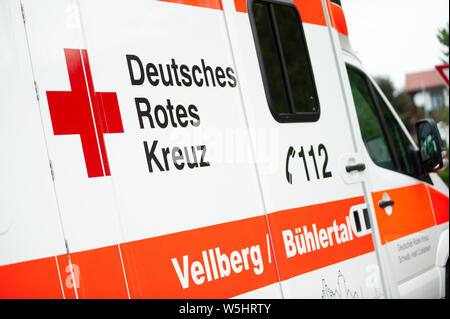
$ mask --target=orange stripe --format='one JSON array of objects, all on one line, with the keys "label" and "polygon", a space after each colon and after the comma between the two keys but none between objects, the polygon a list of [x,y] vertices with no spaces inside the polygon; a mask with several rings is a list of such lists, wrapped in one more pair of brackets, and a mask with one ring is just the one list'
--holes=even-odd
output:
[{"label": "orange stripe", "polygon": [[[252,218],[231,222],[123,244],[122,249],[128,281],[132,298],[229,298],[277,282],[276,271],[272,249],[270,263],[266,236],[267,232],[266,220],[264,215]],[[345,223],[351,206],[363,203],[363,197],[356,198],[316,205],[270,214],[269,219],[272,230],[274,244],[277,249],[276,253],[281,279],[283,280],[373,251],[374,247],[370,236],[356,237],[345,243],[338,244],[296,257],[287,259],[285,254],[282,231],[289,228],[306,225],[312,230],[311,226],[314,222],[318,229],[331,226],[334,220],[339,224]],[[257,245],[260,247],[262,262],[264,269],[262,274],[256,275],[251,264],[249,270],[231,274],[227,277],[209,281],[205,270],[208,266],[213,280],[213,267],[208,249],[220,248],[220,253],[230,256],[233,251],[239,252],[246,248]],[[203,283],[197,285],[193,280],[191,274],[187,281],[189,288],[183,288],[174,266],[173,259],[175,257],[180,269],[184,272],[184,262],[188,262],[186,270],[190,270],[194,261],[202,264],[201,276]],[[203,254],[207,256],[206,263]],[[182,256],[188,256],[185,261]]]},{"label": "orange stripe", "polygon": [[69,288],[69,286],[73,283],[73,279],[71,273],[69,265],[67,253],[63,255],[61,255],[57,256],[57,259],[59,267],[59,275],[61,279],[61,284],[64,291],[64,295],[65,299],[76,299],[76,296],[74,288]]},{"label": "orange stripe", "polygon": [[33,298],[46,299],[63,298],[61,287],[61,283],[58,275],[55,257],[50,257],[7,265],[0,267],[0,299],[26,299]]},{"label": "orange stripe", "polygon": [[[317,25],[326,26],[326,20],[324,14],[323,8],[320,0],[293,0],[293,1],[297,8],[301,17],[303,23],[315,24]],[[247,0],[234,0],[235,8],[237,12],[248,13],[247,6]]]},{"label": "orange stripe", "polygon": [[248,12],[247,7],[247,0],[234,0],[235,8],[237,12],[247,13]]},{"label": "orange stripe", "polygon": [[348,36],[348,31],[345,16],[342,8],[339,6],[333,3],[332,2],[330,6],[331,10],[331,13],[333,17],[333,25],[336,30],[341,33],[347,36]]},{"label": "orange stripe", "polygon": [[[131,298],[228,298],[278,282],[278,278],[273,250],[268,235],[267,218],[263,215],[255,217],[121,244],[124,267]],[[336,245],[303,255],[288,259],[283,255],[285,250],[281,232],[286,228],[299,227],[315,223],[318,228],[331,226],[335,219],[339,224],[344,222],[350,207],[363,202],[363,197],[349,199],[269,214],[269,219],[273,229],[273,241],[278,248],[277,255],[281,279],[285,279],[373,251],[372,241],[369,236],[358,238],[341,245]],[[127,298],[125,278],[118,249],[116,245],[70,254],[75,277],[78,281],[78,298]],[[0,286],[1,296],[21,297],[61,296],[61,286],[53,257],[53,270],[50,271],[47,259],[0,267],[0,279],[8,284]],[[75,298],[75,291],[70,286],[72,282],[67,255],[58,256],[60,274],[66,298]],[[53,287],[45,280],[44,290],[35,289],[43,284],[42,272],[54,277]],[[183,287],[173,259],[177,262],[182,276],[189,274],[186,281],[189,287]],[[196,279],[203,278],[203,283],[194,282],[192,270],[197,272]],[[20,281],[22,273],[33,274],[25,281]],[[231,263],[233,257],[236,271],[232,270]],[[49,286],[56,290],[51,295]],[[224,271],[221,277],[220,263]],[[211,260],[210,248],[214,254]],[[200,263],[203,270],[198,271]],[[209,279],[206,269],[209,269]],[[44,261],[45,267],[40,264]]]},{"label": "orange stripe", "polygon": [[322,26],[326,26],[326,21],[322,5],[321,0],[293,0],[293,1],[297,8],[299,12],[302,22],[305,23],[313,24]]},{"label": "orange stripe", "polygon": [[290,229],[299,227],[303,236],[305,232],[302,226],[307,226],[307,231],[313,233],[313,223],[318,231],[332,226],[335,220],[337,225],[345,224],[352,206],[364,203],[364,197],[355,198],[325,203],[324,204],[292,209],[272,214],[269,217],[271,228],[274,234],[274,245],[276,248],[277,258],[281,279],[283,280],[333,264],[368,253],[374,251],[374,248],[371,236],[367,236],[357,237],[352,233],[353,239],[339,245],[333,237],[333,245],[303,254],[288,258],[284,248],[283,237],[282,239],[281,232],[286,229]]},{"label": "orange stripe", "polygon": [[188,5],[193,6],[207,8],[213,9],[222,10],[222,5],[221,0],[158,0],[161,1],[168,2],[178,4]]},{"label": "orange stripe", "polygon": [[[435,225],[433,212],[425,184],[417,184],[415,185],[393,189],[372,193],[382,244],[385,244],[392,241],[423,230]],[[387,193],[394,204],[392,207],[392,213],[389,217],[384,209],[379,207],[379,203],[382,199],[383,193]]]},{"label": "orange stripe", "polygon": [[[78,298],[98,298],[107,299],[112,298],[116,299],[123,298],[128,298],[126,287],[125,279],[119,252],[117,245],[109,246],[70,254],[73,271],[78,294]],[[65,294],[73,297],[72,289],[67,285],[68,277],[70,274],[66,258],[66,263],[60,264],[65,271],[65,280],[63,280]]]},{"label": "orange stripe", "polygon": [[[126,272],[129,278],[130,292],[132,298],[227,298],[266,286],[277,281],[276,270],[274,265],[272,252],[272,263],[268,263],[268,250],[266,238],[266,221],[264,216],[256,217],[162,236],[128,243],[121,245],[125,263]],[[220,254],[224,254],[229,257],[234,250],[242,256],[241,250],[258,245],[263,263],[263,272],[259,275],[255,274],[254,267],[249,259],[249,270],[244,269],[238,273],[231,271],[229,276],[221,278],[218,262],[214,257],[215,268],[209,254],[209,250],[219,248]],[[184,261],[188,262],[189,271],[193,262],[200,262],[205,271],[200,277],[204,279],[204,283],[199,285],[194,282],[190,272],[188,282],[189,287],[183,289],[171,258],[175,258],[181,270],[184,270]],[[212,281],[208,281],[207,270],[208,267]],[[214,280],[214,269],[217,270],[218,279]],[[222,268],[227,268],[225,260]],[[185,261],[182,256],[189,256]],[[203,254],[206,254],[206,263]]]},{"label": "orange stripe", "polygon": [[[278,278],[274,255],[269,239],[266,215],[255,217],[121,244],[124,268],[131,298],[228,298],[278,282]],[[363,203],[363,196],[268,214],[272,231],[280,277],[283,280],[373,251],[371,236],[355,237],[340,244],[335,243],[326,248],[287,258],[282,234],[283,230],[306,226],[311,232],[313,223],[319,230],[332,226],[335,220],[338,226],[345,224],[351,206]],[[125,278],[117,245],[70,254],[75,276],[79,279],[78,298],[127,298]],[[46,278],[43,292],[34,288],[42,285],[42,260],[0,267],[0,279],[8,284],[0,286],[0,291],[3,296],[21,296],[38,297],[51,287],[61,294],[61,285],[53,259],[53,272],[46,266],[48,276],[54,276],[54,284],[49,286]],[[70,288],[71,279],[67,256],[58,256],[60,272],[66,298],[74,298],[74,290]],[[32,273],[28,281],[21,282],[21,273]],[[231,259],[236,267],[231,270]],[[177,275],[176,263],[180,269]],[[222,264],[222,277],[219,264]],[[210,250],[214,253],[211,259]]]},{"label": "orange stripe", "polygon": [[441,193],[433,188],[427,185],[428,189],[430,198],[432,203],[434,215],[435,216],[436,224],[438,225],[449,221],[449,197]]}]

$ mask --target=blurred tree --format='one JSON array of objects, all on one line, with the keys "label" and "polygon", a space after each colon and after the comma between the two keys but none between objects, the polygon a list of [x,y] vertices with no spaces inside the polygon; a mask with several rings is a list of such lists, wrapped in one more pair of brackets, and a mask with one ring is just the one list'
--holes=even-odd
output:
[{"label": "blurred tree", "polygon": [[430,117],[434,119],[436,123],[440,122],[441,121],[445,123],[449,124],[449,108],[444,106],[439,108],[433,109],[430,113]]},{"label": "blurred tree", "polygon": [[450,63],[448,62],[449,56],[449,23],[447,23],[447,26],[438,30],[438,32],[437,37],[439,41],[445,48],[443,52],[446,58],[441,58],[442,62],[445,63]]},{"label": "blurred tree", "polygon": [[382,91],[387,98],[389,100],[399,116],[408,130],[412,135],[415,135],[415,130],[414,125],[417,120],[423,117],[417,108],[414,104],[410,95],[403,91],[396,93],[394,85],[392,81],[389,77],[376,77],[375,80]]},{"label": "blurred tree", "polygon": [[375,80],[389,101],[392,103],[394,99],[395,89],[394,85],[392,81],[389,77],[376,77]]},{"label": "blurred tree", "polygon": [[414,126],[417,119],[418,112],[416,107],[415,107],[410,95],[405,92],[401,92],[396,95],[393,102],[396,109],[400,117],[405,124],[408,129],[408,131],[412,133],[414,130]]}]

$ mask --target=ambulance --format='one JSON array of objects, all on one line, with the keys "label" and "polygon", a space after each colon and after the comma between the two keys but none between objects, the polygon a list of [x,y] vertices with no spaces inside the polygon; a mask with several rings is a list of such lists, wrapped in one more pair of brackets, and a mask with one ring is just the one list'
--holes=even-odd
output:
[{"label": "ambulance", "polygon": [[4,299],[40,298],[89,299],[207,299],[244,298],[252,299],[307,298],[443,298],[448,295],[449,217],[449,189],[436,173],[447,166],[446,152],[434,122],[428,119],[416,122],[417,145],[408,132],[397,114],[351,48],[342,5],[335,0],[0,0],[0,297]]}]

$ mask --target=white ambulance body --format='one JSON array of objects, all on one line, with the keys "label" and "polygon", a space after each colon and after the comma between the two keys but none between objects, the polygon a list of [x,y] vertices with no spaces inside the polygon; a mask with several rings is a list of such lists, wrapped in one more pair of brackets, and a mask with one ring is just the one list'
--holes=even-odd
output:
[{"label": "white ambulance body", "polygon": [[61,0],[0,0],[0,298],[440,298],[444,297],[448,264],[448,188],[433,171],[444,165],[438,142],[435,157],[424,151],[428,141],[439,142],[432,122],[422,122],[419,135],[421,154],[388,101],[351,51],[340,1],[316,0]]}]

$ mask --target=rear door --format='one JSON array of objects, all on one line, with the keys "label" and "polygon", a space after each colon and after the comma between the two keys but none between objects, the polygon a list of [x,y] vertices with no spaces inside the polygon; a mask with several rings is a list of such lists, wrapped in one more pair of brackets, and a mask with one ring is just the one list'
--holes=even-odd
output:
[{"label": "rear door", "polygon": [[31,58],[40,99],[40,108],[49,154],[54,166],[55,184],[72,263],[78,266],[80,283],[76,290],[78,298],[225,298],[238,296],[250,292],[251,296],[276,298],[281,296],[260,190],[252,156],[236,75],[223,16],[221,0],[191,1],[187,0],[79,1],[46,0],[41,2],[23,1]]},{"label": "rear door", "polygon": [[[116,127],[104,133],[101,123],[101,113],[95,95],[93,78],[90,69],[88,51],[85,44],[77,1],[46,1],[38,2],[32,1],[21,1],[25,22],[26,36],[39,103],[39,109],[49,157],[52,165],[55,189],[63,228],[65,232],[66,244],[75,279],[73,284],[63,286],[66,298],[125,298],[129,296],[121,253],[117,205],[115,201],[110,169],[106,153],[107,135],[112,135],[112,139],[117,139],[121,127]],[[102,91],[114,111],[114,88],[108,87]],[[64,269],[67,267],[67,263],[59,266]]]},{"label": "rear door", "polygon": [[53,183],[46,142],[42,128],[38,102],[33,80],[33,72],[29,56],[20,4],[16,1],[0,1],[0,162],[0,299],[39,298],[69,298],[63,287],[72,282],[71,272],[67,264],[64,232],[62,227]]},{"label": "rear door", "polygon": [[382,246],[380,254],[390,269],[390,279],[394,294],[403,297],[440,297],[440,287],[442,279],[436,266],[439,240],[441,235],[448,226],[448,189],[436,178],[432,181],[431,176],[420,177],[420,167],[415,155],[416,147],[401,121],[374,81],[356,66],[348,63],[347,70],[354,102],[357,113],[367,168],[367,176],[370,187]]}]

